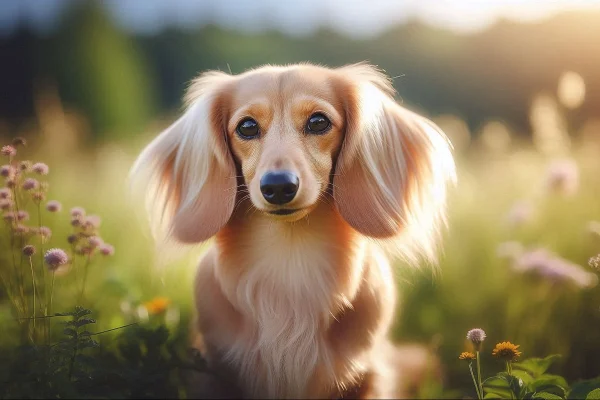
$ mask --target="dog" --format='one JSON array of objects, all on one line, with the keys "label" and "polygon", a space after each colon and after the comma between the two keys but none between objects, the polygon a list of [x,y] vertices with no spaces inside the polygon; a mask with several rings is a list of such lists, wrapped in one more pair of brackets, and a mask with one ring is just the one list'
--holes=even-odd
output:
[{"label": "dog", "polygon": [[435,264],[440,233],[446,224],[446,191],[456,178],[450,142],[433,122],[395,103],[392,83],[383,71],[365,62],[333,68],[309,64],[264,66],[236,75],[215,71],[205,72],[191,82],[185,96],[186,112],[143,150],[133,166],[131,178],[146,190],[152,230],[159,244],[180,243],[195,244],[215,239],[199,264],[194,285],[197,325],[204,355],[212,367],[229,375],[245,398],[391,398],[405,395],[398,386],[404,372],[393,369],[408,364],[386,338],[396,309],[396,292],[391,261],[400,258],[413,265],[424,259]]}]

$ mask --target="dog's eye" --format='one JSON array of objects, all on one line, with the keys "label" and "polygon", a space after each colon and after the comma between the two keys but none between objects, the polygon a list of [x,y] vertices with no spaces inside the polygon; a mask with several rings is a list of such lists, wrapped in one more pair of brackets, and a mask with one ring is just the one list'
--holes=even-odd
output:
[{"label": "dog's eye", "polygon": [[246,118],[239,123],[236,129],[237,133],[244,139],[251,139],[256,138],[259,134],[259,128],[258,123],[254,120],[250,118]]},{"label": "dog's eye", "polygon": [[309,118],[307,122],[306,129],[307,133],[320,134],[324,133],[326,131],[331,127],[331,123],[327,117],[320,113],[316,113]]}]

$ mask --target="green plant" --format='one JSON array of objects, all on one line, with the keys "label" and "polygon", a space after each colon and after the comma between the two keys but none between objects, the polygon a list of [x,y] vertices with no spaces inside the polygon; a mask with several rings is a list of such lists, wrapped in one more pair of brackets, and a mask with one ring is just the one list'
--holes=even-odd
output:
[{"label": "green plant", "polygon": [[[7,158],[7,163],[0,166],[0,175],[5,179],[5,187],[0,187],[0,208],[5,227],[0,236],[6,235],[7,248],[3,248],[3,254],[9,254],[8,259],[0,256],[0,276],[4,292],[10,302],[13,315],[18,323],[21,334],[21,343],[50,343],[51,335],[48,317],[53,315],[53,310],[56,278],[68,281],[69,285],[64,290],[71,292],[75,291],[80,287],[78,302],[84,301],[86,281],[90,265],[98,253],[106,256],[114,254],[114,248],[102,240],[99,233],[100,217],[93,215],[87,215],[82,207],[74,207],[70,212],[72,232],[63,242],[70,246],[69,254],[61,248],[51,248],[52,229],[43,224],[53,219],[53,215],[62,211],[62,204],[55,200],[46,201],[49,188],[48,182],[41,180],[49,174],[49,167],[41,162],[33,163],[27,160],[19,160],[16,155],[26,148],[26,141],[22,138],[14,138],[12,145],[4,145],[1,150],[1,156]],[[31,214],[35,222],[28,224]]]},{"label": "green plant", "polygon": [[170,339],[169,331],[162,325],[155,327],[136,326],[126,330],[115,340],[117,351],[105,351],[94,338],[109,331],[94,332],[90,330],[96,322],[91,316],[91,310],[76,306],[73,311],[54,315],[55,319],[71,317],[69,321],[61,322],[63,329],[60,341],[50,345],[40,345],[26,344],[15,349],[2,349],[4,356],[0,370],[0,398],[177,398],[186,397],[185,371],[195,371],[209,373],[204,360],[197,352],[182,352],[181,340]]},{"label": "green plant", "polygon": [[[547,372],[553,363],[562,357],[556,354],[543,358],[531,357],[520,362],[516,362],[521,356],[520,346],[507,341],[497,343],[491,354],[505,363],[506,369],[484,380],[479,365],[479,351],[482,343],[486,336],[484,331],[480,329],[474,329],[468,332],[467,337],[476,348],[477,356],[470,352],[462,352],[458,359],[468,361],[470,374],[474,384],[478,399],[538,399],[555,400],[571,398],[580,398],[593,399],[600,394],[600,378],[593,380],[579,382],[571,388],[565,378],[559,375],[551,374]],[[473,362],[478,362],[476,378],[473,368]],[[578,397],[570,397],[574,394]]]}]

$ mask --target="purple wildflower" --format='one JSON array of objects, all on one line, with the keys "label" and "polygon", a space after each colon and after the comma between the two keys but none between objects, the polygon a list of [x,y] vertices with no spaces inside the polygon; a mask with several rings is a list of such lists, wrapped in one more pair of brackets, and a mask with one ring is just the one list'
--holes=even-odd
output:
[{"label": "purple wildflower", "polygon": [[28,212],[23,210],[19,210],[16,215],[18,221],[24,221],[29,220],[29,214]]},{"label": "purple wildflower", "polygon": [[472,329],[467,332],[466,338],[475,344],[479,344],[483,342],[485,340],[486,336],[486,335],[485,331],[479,328],[474,328],[476,329]]},{"label": "purple wildflower", "polygon": [[16,216],[14,212],[7,212],[3,214],[3,219],[7,222],[12,222],[16,220]]},{"label": "purple wildflower", "polygon": [[52,233],[51,229],[45,226],[41,226],[37,231],[37,232],[45,242],[47,240],[51,237]]},{"label": "purple wildflower", "polygon": [[50,212],[57,212],[61,211],[62,207],[61,203],[55,200],[50,200],[46,205],[46,209]]},{"label": "purple wildflower", "polygon": [[16,150],[13,146],[7,145],[6,145],[1,148],[0,152],[2,155],[11,157],[16,155]]},{"label": "purple wildflower", "polygon": [[30,178],[28,178],[23,182],[22,187],[25,190],[29,190],[36,189],[38,186],[39,188],[39,183],[36,179]]},{"label": "purple wildflower", "polygon": [[81,207],[75,207],[71,209],[70,213],[72,217],[81,217],[85,216],[86,212],[84,211],[86,210]]},{"label": "purple wildflower", "polygon": [[99,228],[101,223],[101,219],[99,216],[95,215],[90,215],[85,218],[84,225],[85,228],[91,228],[89,229]]},{"label": "purple wildflower", "polygon": [[513,265],[513,269],[520,272],[528,272],[535,273],[553,282],[570,282],[581,288],[586,288],[595,286],[598,282],[598,278],[595,274],[587,272],[581,267],[553,254],[545,249],[537,249],[525,252],[517,259]]},{"label": "purple wildflower", "polygon": [[100,253],[106,256],[110,256],[114,255],[114,248],[112,245],[105,243],[103,243],[99,248]]},{"label": "purple wildflower", "polygon": [[26,234],[30,232],[30,228],[24,225],[20,224],[19,224],[14,228],[14,232],[18,235],[22,235]]},{"label": "purple wildflower", "polygon": [[47,251],[44,256],[44,259],[50,271],[56,271],[60,267],[68,263],[68,256],[64,250],[56,248],[54,248]]},{"label": "purple wildflower", "polygon": [[43,192],[37,191],[32,194],[32,198],[37,204],[45,199],[45,193]]},{"label": "purple wildflower", "polygon": [[89,247],[96,248],[104,244],[103,240],[98,236],[92,236],[88,238]]},{"label": "purple wildflower", "polygon": [[45,163],[37,162],[39,163],[35,163],[32,167],[32,171],[40,175],[47,175],[49,172],[49,167]]},{"label": "purple wildflower", "polygon": [[6,188],[0,188],[0,199],[10,199],[12,196],[10,189]]},{"label": "purple wildflower", "polygon": [[30,257],[34,255],[36,251],[35,247],[32,245],[27,245],[23,247],[22,251],[25,256]]},{"label": "purple wildflower", "polygon": [[11,178],[14,174],[14,167],[13,167],[10,165],[2,165],[0,168],[0,176],[7,178]]},{"label": "purple wildflower", "polygon": [[0,210],[2,210],[6,211],[10,209],[13,205],[13,204],[12,200],[8,199],[0,199]]}]

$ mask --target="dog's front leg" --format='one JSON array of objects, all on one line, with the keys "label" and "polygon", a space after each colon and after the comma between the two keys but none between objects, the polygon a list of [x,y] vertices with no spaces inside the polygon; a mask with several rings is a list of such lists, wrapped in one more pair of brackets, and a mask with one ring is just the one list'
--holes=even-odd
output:
[{"label": "dog's front leg", "polygon": [[202,354],[208,363],[209,373],[203,374],[196,374],[192,379],[190,391],[190,398],[242,398],[241,393],[237,384],[237,373],[224,366],[221,360],[222,356],[222,349],[228,349],[234,342],[242,324],[241,316],[233,307],[223,293],[215,277],[216,248],[211,248],[202,259],[199,265],[194,285],[195,302],[197,314],[193,328],[193,344]]}]

